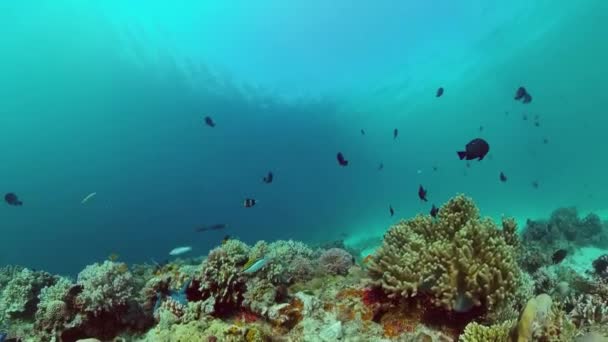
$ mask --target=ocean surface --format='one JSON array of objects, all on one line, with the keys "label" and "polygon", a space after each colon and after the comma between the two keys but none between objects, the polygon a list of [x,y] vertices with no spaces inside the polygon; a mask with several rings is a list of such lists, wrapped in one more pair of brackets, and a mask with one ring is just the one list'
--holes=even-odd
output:
[{"label": "ocean surface", "polygon": [[[122,261],[133,263],[165,260],[174,246],[193,246],[192,255],[204,255],[227,234],[251,244],[258,240],[294,239],[312,243],[341,239],[352,242],[380,235],[393,223],[440,205],[459,192],[473,197],[485,217],[515,216],[521,224],[528,218],[546,218],[557,207],[570,206],[608,218],[607,131],[608,2],[600,0],[560,1],[373,1],[269,0],[255,1],[110,1],[28,0],[0,2],[0,193],[17,193],[24,206],[0,205],[0,265],[17,264],[72,276],[86,265],[118,253]],[[490,142],[490,153],[483,161],[459,161],[456,152],[477,136]],[[534,98],[529,105],[513,100],[517,87],[524,85]],[[229,224],[225,230],[195,233],[197,226],[219,223]],[[428,190],[428,202],[421,202],[416,191],[421,184]],[[338,166],[336,153],[341,151],[349,161],[347,168]],[[261,181],[269,170],[276,176],[272,185]],[[244,208],[244,198],[257,199],[256,207]],[[204,116],[212,117],[217,127],[204,125]],[[83,205],[82,199],[92,192],[98,193]],[[435,96],[438,87],[446,89],[442,97]],[[500,171],[508,177],[507,183],[499,181]]]}]

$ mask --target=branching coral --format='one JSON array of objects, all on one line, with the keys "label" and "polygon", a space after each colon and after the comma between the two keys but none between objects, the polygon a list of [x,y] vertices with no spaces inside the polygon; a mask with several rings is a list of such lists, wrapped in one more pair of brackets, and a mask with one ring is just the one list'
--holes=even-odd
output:
[{"label": "branching coral", "polygon": [[241,272],[241,267],[248,261],[249,248],[247,245],[237,240],[229,240],[223,245],[211,251],[202,266],[202,273],[200,277],[197,281],[200,282],[199,291],[200,289],[202,299],[208,303],[208,307],[207,311],[211,311],[217,314],[223,314],[225,310],[232,310],[240,306],[245,290],[245,283],[246,279]]},{"label": "branching coral", "polygon": [[0,288],[0,322],[7,322],[11,319],[20,318],[32,318],[35,312],[38,301],[38,295],[41,289],[54,283],[57,279],[45,272],[36,272],[26,268],[19,269],[11,268],[5,268],[4,271],[10,272],[11,276],[10,280],[4,286]]},{"label": "branching coral", "polygon": [[369,271],[375,285],[380,285],[392,296],[414,297],[421,293],[428,295],[434,304],[448,310],[464,312],[474,307],[481,307],[491,311],[512,300],[519,283],[520,271],[516,262],[515,248],[505,240],[505,235],[490,219],[481,220],[477,208],[470,198],[460,195],[448,201],[440,210],[436,221],[430,216],[418,216],[413,219],[401,222],[394,226],[386,233],[383,244],[372,259],[369,266]]},{"label": "branching coral", "polygon": [[102,264],[97,263],[88,266],[78,274],[77,284],[82,285],[82,292],[76,297],[76,304],[83,312],[98,315],[105,312],[109,312],[121,306],[125,306],[133,292],[132,276],[126,264],[106,261]]}]

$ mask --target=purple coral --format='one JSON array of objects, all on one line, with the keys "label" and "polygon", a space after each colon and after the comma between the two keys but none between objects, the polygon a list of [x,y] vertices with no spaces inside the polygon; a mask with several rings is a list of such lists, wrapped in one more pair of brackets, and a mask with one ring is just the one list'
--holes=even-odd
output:
[{"label": "purple coral", "polygon": [[338,248],[331,248],[322,253],[322,254],[319,258],[319,264],[322,269],[328,273],[336,275],[346,275],[349,269],[353,264],[353,256],[346,251],[342,249]]}]

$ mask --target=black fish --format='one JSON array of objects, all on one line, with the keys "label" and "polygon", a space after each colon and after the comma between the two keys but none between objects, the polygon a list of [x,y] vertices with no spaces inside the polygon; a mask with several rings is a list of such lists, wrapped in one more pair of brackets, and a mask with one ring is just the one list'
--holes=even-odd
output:
[{"label": "black fish", "polygon": [[378,170],[383,170],[384,166],[383,163],[380,163],[378,167]]},{"label": "black fish", "polygon": [[430,214],[434,219],[437,215],[439,210],[439,208],[438,208],[433,204],[431,210],[430,209]]},{"label": "black fish", "polygon": [[422,187],[424,186],[420,185],[419,187],[418,194],[419,198],[424,201],[426,202],[427,200],[426,196],[427,194],[427,190]]},{"label": "black fish", "polygon": [[360,130],[361,134],[361,135],[365,135],[366,134],[364,129],[362,129]]},{"label": "black fish", "polygon": [[349,161],[345,159],[342,153],[340,152],[338,152],[337,155],[337,160],[340,166],[347,166],[349,163]]},{"label": "black fish", "polygon": [[444,92],[444,88],[443,87],[439,87],[436,92],[436,97],[440,97],[442,96]]},{"label": "black fish", "polygon": [[212,118],[208,116],[207,115],[204,119],[205,124],[211,127],[215,127],[216,125]]},{"label": "black fish", "polygon": [[256,205],[257,201],[257,200],[249,198],[246,198],[244,201],[244,207],[246,208],[250,208]]},{"label": "black fish", "polygon": [[548,138],[544,138],[543,141],[544,144],[548,144],[549,141]]},{"label": "black fish", "polygon": [[219,223],[221,224],[216,224],[205,226],[198,227],[194,230],[197,232],[202,232],[214,230],[219,230],[227,228],[228,226],[227,224]]},{"label": "black fish", "polygon": [[273,181],[273,177],[274,179],[273,173],[269,171],[267,176],[263,177],[263,182],[267,183],[268,184],[272,183]]},{"label": "black fish", "polygon": [[532,96],[528,93],[526,93],[523,98],[522,103],[527,104],[529,104],[532,100]]},{"label": "black fish", "polygon": [[535,121],[534,125],[535,127],[539,127],[540,125],[541,124],[537,121]]},{"label": "black fish", "polygon": [[552,256],[553,265],[554,264],[558,264],[562,261],[564,260],[568,253],[567,250],[563,249],[558,249]]},{"label": "black fish", "polygon": [[396,139],[399,133],[398,129],[396,127],[393,132],[393,136],[395,140]]},{"label": "black fish", "polygon": [[527,93],[526,89],[522,86],[520,86],[516,91],[516,93],[514,99],[516,100],[520,100],[524,98],[524,97]]},{"label": "black fish", "polygon": [[539,185],[539,182],[535,180],[535,181],[532,182],[532,186],[536,189],[538,189]]},{"label": "black fish", "polygon": [[4,198],[7,204],[14,206],[22,206],[23,204],[23,202],[19,200],[17,195],[14,193],[7,193]]},{"label": "black fish", "polygon": [[528,117],[525,113],[522,117],[523,120],[526,121],[528,120]]},{"label": "black fish", "polygon": [[484,140],[480,138],[476,138],[469,142],[466,146],[464,151],[458,151],[457,153],[461,161],[464,159],[469,160],[475,159],[477,158],[480,162],[484,158],[489,151],[489,144]]},{"label": "black fish", "polygon": [[390,204],[389,206],[389,210],[391,218],[394,214],[394,210],[392,206]]},{"label": "black fish", "polygon": [[499,178],[501,182],[506,182],[507,180],[507,178],[503,172],[500,172]]},{"label": "black fish", "polygon": [[480,132],[482,132],[484,128],[483,126],[480,126],[479,129]]}]

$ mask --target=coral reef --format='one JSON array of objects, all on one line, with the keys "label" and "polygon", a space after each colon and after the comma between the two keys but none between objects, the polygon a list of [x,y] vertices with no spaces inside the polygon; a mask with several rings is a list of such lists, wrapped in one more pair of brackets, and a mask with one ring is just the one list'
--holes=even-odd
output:
[{"label": "coral reef", "polygon": [[516,262],[516,248],[508,243],[513,241],[511,229],[499,230],[491,220],[481,220],[477,208],[470,198],[460,195],[445,203],[439,211],[437,221],[429,216],[418,216],[412,220],[403,221],[392,227],[386,234],[383,244],[372,259],[368,268],[374,284],[382,287],[393,296],[414,297],[422,295],[429,296],[432,303],[449,311],[466,312],[476,307],[489,311],[496,310],[501,306],[510,304],[519,285],[519,268]]},{"label": "coral reef", "polygon": [[467,325],[463,333],[459,338],[459,342],[502,342],[509,341],[511,330],[514,324],[514,321],[506,321],[502,323],[490,326],[484,326],[474,322]]},{"label": "coral reef", "polygon": [[349,269],[354,263],[354,257],[344,250],[339,248],[332,248],[323,252],[319,258],[318,262],[320,267],[326,272],[330,274],[339,275],[346,275]]},{"label": "coral reef", "polygon": [[126,264],[107,260],[101,264],[97,263],[89,266],[79,273],[77,280],[77,284],[82,286],[82,290],[76,298],[76,304],[83,312],[92,314],[96,316],[106,312],[111,312],[126,304],[129,299],[132,295],[134,290],[132,276]]}]

